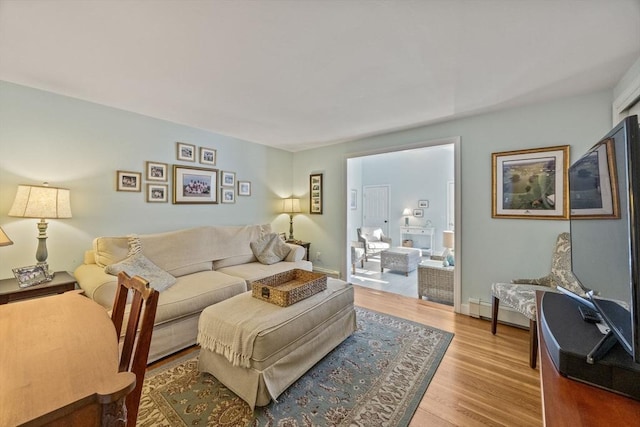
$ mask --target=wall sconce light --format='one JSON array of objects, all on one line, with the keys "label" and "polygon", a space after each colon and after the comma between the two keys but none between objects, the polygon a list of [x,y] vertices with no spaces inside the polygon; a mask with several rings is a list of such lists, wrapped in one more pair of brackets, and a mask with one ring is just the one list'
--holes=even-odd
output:
[{"label": "wall sconce light", "polygon": [[8,214],[9,216],[27,218],[40,218],[40,222],[36,223],[39,231],[38,238],[39,242],[36,254],[36,259],[39,264],[45,264],[48,256],[46,241],[47,237],[46,232],[48,224],[44,219],[53,219],[70,218],[72,217],[70,205],[70,190],[62,188],[49,187],[47,183],[42,186],[19,185],[13,204]]},{"label": "wall sconce light", "polygon": [[405,218],[405,226],[408,226],[409,224],[409,217],[412,216],[412,210],[409,208],[405,208],[402,213],[402,217],[403,215]]},{"label": "wall sconce light", "polygon": [[293,213],[301,213],[300,206],[300,200],[296,198],[288,198],[283,200],[283,204],[282,213],[288,213],[290,217],[290,223],[289,236],[288,240],[294,240],[293,229]]},{"label": "wall sconce light", "polygon": [[13,242],[7,235],[1,227],[0,228],[0,246],[8,246],[13,244]]}]

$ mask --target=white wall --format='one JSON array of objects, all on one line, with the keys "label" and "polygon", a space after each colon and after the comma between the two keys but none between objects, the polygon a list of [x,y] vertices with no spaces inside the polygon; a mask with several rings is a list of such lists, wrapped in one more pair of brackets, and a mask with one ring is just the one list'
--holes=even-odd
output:
[{"label": "white wall", "polygon": [[[228,225],[272,222],[277,231],[288,231],[288,215],[279,214],[281,198],[291,195],[291,153],[193,128],[0,81],[0,224],[14,242],[12,246],[0,248],[0,278],[13,277],[11,268],[34,264],[37,241],[36,219],[15,218],[7,215],[19,184],[39,184],[46,180],[53,186],[70,188],[73,218],[64,220],[50,220],[48,233],[49,265],[54,270],[73,270],[82,262],[84,250],[91,248],[92,239],[97,236],[155,232],[208,224]],[[237,197],[235,204],[200,205],[175,205],[171,203],[147,203],[144,191],[139,193],[116,192],[116,170],[144,172],[145,160],[195,166],[203,165],[176,161],[176,141],[217,149],[217,169],[236,172],[236,179],[252,181],[251,197]]]},{"label": "white wall", "polygon": [[519,277],[537,277],[549,273],[551,255],[557,234],[569,229],[568,221],[540,220],[492,219],[491,214],[491,152],[560,145],[571,145],[571,159],[575,159],[600,139],[611,127],[611,113],[612,91],[606,90],[581,96],[460,119],[298,153],[294,154],[294,193],[308,199],[308,174],[320,171],[324,173],[324,214],[308,216],[297,222],[296,234],[302,239],[311,241],[314,248],[323,252],[325,266],[346,271],[345,236],[347,232],[344,212],[346,211],[346,158],[353,154],[457,136],[461,137],[461,221],[460,238],[462,247],[457,249],[464,259],[461,268],[462,302],[471,297],[489,301],[491,283]]}]

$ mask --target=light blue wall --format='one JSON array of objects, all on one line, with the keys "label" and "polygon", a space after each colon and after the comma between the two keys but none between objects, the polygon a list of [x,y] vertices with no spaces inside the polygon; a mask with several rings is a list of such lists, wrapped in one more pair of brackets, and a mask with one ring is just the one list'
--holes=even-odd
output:
[{"label": "light blue wall", "polygon": [[[50,220],[48,234],[49,263],[52,269],[73,271],[82,261],[85,249],[89,249],[93,238],[102,235],[118,235],[164,231],[207,224],[230,225],[234,224],[271,223],[279,232],[288,229],[288,216],[278,213],[280,198],[290,196],[292,178],[291,165],[293,157],[291,153],[193,128],[0,81],[0,224],[13,241],[15,245],[0,248],[0,278],[12,277],[11,268],[34,264],[37,241],[36,220],[7,217],[18,184],[40,184],[46,180],[52,185],[71,189],[72,219]],[[236,204],[198,205],[175,205],[171,203],[147,203],[144,191],[139,193],[116,192],[116,170],[144,172],[145,160],[194,166],[205,166],[176,160],[176,141],[217,149],[217,169],[236,172],[236,179],[252,181],[251,197],[236,197]]]},{"label": "light blue wall", "polygon": [[461,266],[462,303],[466,303],[469,297],[490,300],[490,284],[495,281],[506,281],[518,277],[537,277],[549,273],[551,254],[557,233],[569,230],[569,221],[540,220],[492,219],[491,214],[491,153],[495,152],[561,145],[571,145],[571,158],[575,159],[589,148],[611,128],[611,89],[581,96],[485,114],[359,140],[347,143],[296,153],[294,157],[294,193],[308,199],[308,181],[310,173],[324,172],[324,215],[309,215],[298,220],[296,233],[299,238],[311,241],[316,250],[323,251],[323,265],[345,272],[346,266],[346,235],[346,158],[360,153],[377,151],[455,136],[461,137],[461,226],[459,230],[462,247],[456,249],[463,258]]},{"label": "light blue wall", "polygon": [[[461,199],[462,224],[459,230],[462,246],[456,249],[462,257],[462,302],[474,296],[488,301],[490,282],[518,277],[535,277],[548,273],[551,251],[557,233],[568,230],[568,221],[491,219],[491,152],[569,144],[574,160],[610,129],[612,92],[608,90],[552,102],[486,114],[292,154],[201,130],[12,84],[0,83],[0,224],[15,242],[13,246],[0,248],[0,277],[11,277],[11,267],[33,264],[37,241],[35,220],[7,217],[18,184],[37,184],[46,181],[72,190],[73,219],[49,221],[49,262],[55,270],[73,270],[82,260],[83,253],[95,236],[160,231],[204,224],[238,224],[271,222],[277,231],[288,231],[288,216],[278,213],[280,198],[292,195],[302,198],[304,213],[295,216],[295,236],[312,242],[312,253],[322,252],[321,267],[346,270],[346,242],[352,238],[346,227],[348,193],[346,171],[347,157],[456,136],[461,137]],[[144,193],[126,193],[114,191],[116,170],[143,171],[145,160],[175,164],[175,141],[182,141],[219,150],[217,168],[236,172],[239,179],[252,181],[253,196],[246,198],[238,197],[237,204],[200,206],[146,203]],[[322,215],[308,215],[309,177],[312,173],[324,173],[324,203]],[[348,217],[360,214],[354,210]]]}]

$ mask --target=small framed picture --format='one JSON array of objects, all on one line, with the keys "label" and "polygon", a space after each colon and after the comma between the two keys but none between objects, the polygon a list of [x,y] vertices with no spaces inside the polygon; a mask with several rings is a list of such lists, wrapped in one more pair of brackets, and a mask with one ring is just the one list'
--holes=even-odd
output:
[{"label": "small framed picture", "polygon": [[323,214],[323,173],[317,174],[310,174],[310,214]]},{"label": "small framed picture", "polygon": [[168,184],[147,184],[147,202],[160,203],[166,203],[168,200]]},{"label": "small framed picture", "polygon": [[181,142],[177,142],[177,160],[195,162],[196,158],[196,145]]},{"label": "small framed picture", "polygon": [[49,275],[47,269],[44,265],[33,265],[31,266],[21,267],[12,269],[13,273],[17,280],[20,288],[24,288],[46,282],[52,280],[52,276]]},{"label": "small framed picture", "polygon": [[223,188],[225,187],[221,188],[221,202],[224,203],[235,203],[235,189],[233,188]]},{"label": "small framed picture", "polygon": [[216,165],[217,155],[217,151],[214,149],[202,147],[200,147],[200,157],[199,161],[201,164]]},{"label": "small framed picture", "polygon": [[356,210],[357,208],[357,191],[356,189],[352,189],[351,191],[350,189],[350,201],[349,199],[350,209],[352,210]]},{"label": "small framed picture", "polygon": [[236,181],[234,172],[222,171],[221,172],[221,186],[228,187],[235,187],[235,181]]},{"label": "small framed picture", "polygon": [[424,215],[424,210],[422,209],[413,209],[413,216],[417,218],[422,218]]},{"label": "small framed picture", "polygon": [[249,181],[238,181],[238,196],[251,196],[251,182]]},{"label": "small framed picture", "polygon": [[159,181],[166,182],[168,179],[167,170],[168,172],[168,165],[165,163],[146,161],[146,179],[150,181]]},{"label": "small framed picture", "polygon": [[117,182],[116,187],[117,191],[141,192],[141,184],[142,174],[138,172],[122,171],[117,171]]},{"label": "small framed picture", "polygon": [[427,200],[419,200],[418,203],[418,207],[421,208],[428,208],[429,206],[429,201]]}]

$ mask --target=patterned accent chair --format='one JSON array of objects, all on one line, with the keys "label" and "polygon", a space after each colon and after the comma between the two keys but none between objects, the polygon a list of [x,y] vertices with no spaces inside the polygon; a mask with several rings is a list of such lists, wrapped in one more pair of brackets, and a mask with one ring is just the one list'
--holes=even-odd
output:
[{"label": "patterned accent chair", "polygon": [[493,283],[491,287],[492,297],[492,320],[491,324],[492,334],[496,335],[498,311],[500,302],[513,308],[528,318],[530,322],[530,368],[536,368],[538,346],[535,295],[536,290],[557,292],[556,286],[560,285],[581,296],[585,296],[585,292],[571,271],[571,255],[570,234],[566,232],[558,236],[552,260],[551,273],[545,276],[535,279],[515,279],[510,283]]},{"label": "patterned accent chair", "polygon": [[369,256],[381,252],[390,248],[392,244],[392,239],[385,236],[381,228],[369,227],[363,227],[361,228],[357,228],[358,241],[362,243],[364,250],[364,260],[367,261]]}]

